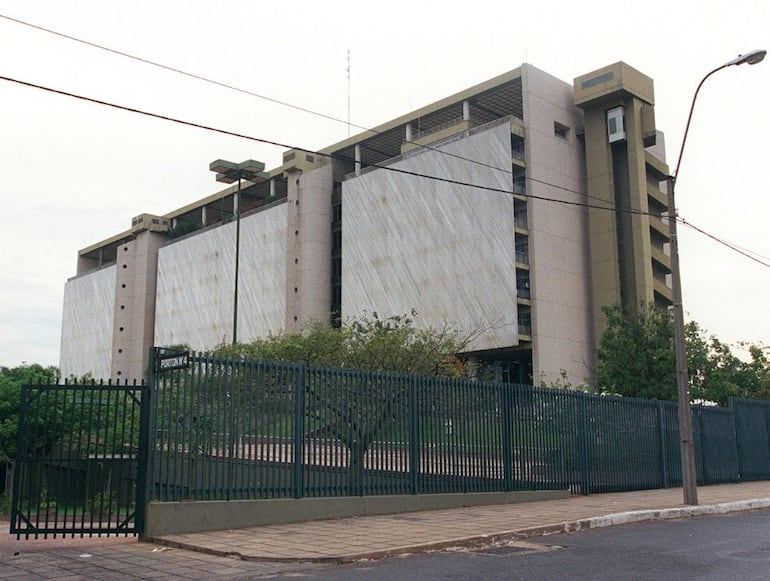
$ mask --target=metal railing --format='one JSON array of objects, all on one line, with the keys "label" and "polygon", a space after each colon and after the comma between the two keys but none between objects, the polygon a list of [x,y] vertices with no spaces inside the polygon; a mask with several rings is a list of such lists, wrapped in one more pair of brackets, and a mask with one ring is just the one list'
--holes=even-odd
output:
[{"label": "metal railing", "polygon": [[[152,498],[159,500],[305,497],[568,488],[583,493],[677,486],[680,482],[676,403],[603,396],[522,385],[377,373],[262,362],[233,362],[191,355],[189,368],[158,373],[151,486]],[[736,408],[694,408],[701,483],[732,482],[740,478],[737,432],[724,427],[733,420]],[[770,478],[770,463],[751,474]],[[745,454],[758,454],[769,463],[768,450],[751,450]]]},{"label": "metal railing", "polygon": [[427,128],[414,129],[412,132],[412,142],[456,126],[466,123],[472,128],[479,124],[470,119],[465,119],[461,116],[455,118]]},{"label": "metal railing", "polygon": [[59,385],[27,385],[22,388],[20,406],[10,532],[26,536],[137,534],[143,525],[144,492],[141,475],[147,472],[142,451],[142,416],[147,417],[146,387],[137,384],[78,383]]},{"label": "metal railing", "polygon": [[[311,367],[306,365],[225,360],[203,355],[154,349],[149,386],[101,384],[23,386],[21,397],[10,531],[19,535],[133,534],[141,531],[146,501],[216,500],[564,489],[583,494],[677,486],[681,485],[677,404],[487,381],[483,372],[474,381]],[[703,484],[770,479],[770,401],[730,400],[727,408],[693,406],[693,422],[698,483]]]}]

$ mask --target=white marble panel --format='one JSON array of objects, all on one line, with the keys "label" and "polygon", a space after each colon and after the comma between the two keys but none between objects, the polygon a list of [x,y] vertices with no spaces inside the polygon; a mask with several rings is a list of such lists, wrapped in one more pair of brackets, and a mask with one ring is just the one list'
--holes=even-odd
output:
[{"label": "white marble panel", "polygon": [[[358,316],[364,311],[376,311],[386,316],[407,313],[414,308],[418,313],[417,325],[440,326],[446,321],[463,330],[489,328],[472,346],[471,350],[498,348],[517,344],[514,224],[512,196],[508,194],[378,169],[343,182],[342,305],[343,317]],[[397,169],[510,191],[511,183],[510,127],[503,124],[441,146],[443,150],[481,163],[473,163],[437,151],[421,150],[392,165]]]},{"label": "white marble panel", "polygon": [[[185,238],[159,250],[155,324],[155,345],[168,345],[185,343],[197,350],[206,350],[232,340],[235,240],[235,221]],[[286,206],[282,205],[242,218],[239,263],[238,338],[242,342],[282,329],[284,322],[285,302]]]},{"label": "white marble panel", "polygon": [[60,356],[60,369],[63,379],[73,375],[79,378],[88,373],[95,379],[109,379],[111,358],[115,293],[116,267],[113,265],[67,281],[65,285]]}]

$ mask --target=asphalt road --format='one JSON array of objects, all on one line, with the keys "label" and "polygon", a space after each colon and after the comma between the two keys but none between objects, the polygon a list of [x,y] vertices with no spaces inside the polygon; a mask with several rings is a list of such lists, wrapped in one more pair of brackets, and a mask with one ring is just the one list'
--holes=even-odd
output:
[{"label": "asphalt road", "polygon": [[543,537],[505,546],[455,550],[402,557],[374,562],[350,564],[309,572],[305,575],[291,574],[292,579],[334,580],[339,581],[359,579],[390,581],[424,579],[471,580],[544,580],[586,579],[601,580],[635,579],[644,580],[770,580],[770,509],[726,515],[708,516],[668,521],[657,521]]},{"label": "asphalt road", "polygon": [[535,580],[563,579],[739,580],[770,579],[770,509],[747,512],[632,524],[536,538],[495,546],[465,548],[340,565],[243,561],[136,542],[131,539],[84,539],[30,542],[0,543],[0,577],[31,579],[64,578],[93,579],[246,579],[367,580]]}]

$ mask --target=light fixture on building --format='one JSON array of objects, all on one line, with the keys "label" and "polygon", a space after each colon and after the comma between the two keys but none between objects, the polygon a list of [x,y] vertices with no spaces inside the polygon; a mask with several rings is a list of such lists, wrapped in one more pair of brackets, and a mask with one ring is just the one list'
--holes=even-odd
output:
[{"label": "light fixture on building", "polygon": [[235,258],[233,322],[232,343],[237,343],[238,296],[239,272],[240,237],[240,203],[242,179],[255,183],[261,183],[268,180],[268,175],[264,172],[265,164],[254,160],[247,160],[240,163],[236,163],[221,159],[219,159],[210,163],[209,167],[210,171],[216,172],[216,181],[229,184],[237,182],[238,186],[234,206],[234,211],[236,218]]}]

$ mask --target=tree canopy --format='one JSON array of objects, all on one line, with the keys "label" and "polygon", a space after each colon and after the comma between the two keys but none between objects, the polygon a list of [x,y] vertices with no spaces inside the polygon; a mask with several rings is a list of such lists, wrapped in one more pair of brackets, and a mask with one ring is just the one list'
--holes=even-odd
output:
[{"label": "tree canopy", "polygon": [[608,325],[600,340],[597,352],[597,382],[599,390],[620,395],[667,400],[676,399],[676,371],[673,344],[673,327],[667,312],[649,305],[640,309],[635,317],[619,307],[603,308]]},{"label": "tree canopy", "polygon": [[290,333],[282,332],[255,339],[249,343],[221,346],[215,350],[216,354],[235,358],[299,362],[320,366],[345,367],[353,369],[461,377],[465,375],[465,366],[457,356],[473,337],[473,333],[463,334],[447,324],[440,328],[418,328],[415,324],[416,311],[407,315],[381,316],[376,312],[351,319],[337,328],[316,322],[310,323],[302,333]]},{"label": "tree canopy", "polygon": [[[676,366],[673,342],[673,324],[667,311],[653,305],[642,306],[635,316],[617,307],[604,308],[608,326],[601,338],[597,351],[597,385],[600,392],[629,396],[667,400],[677,400]],[[766,346],[741,342],[737,347],[745,352],[746,356],[740,357],[733,352],[733,347],[706,333],[696,322],[692,321],[685,326],[685,338],[687,350],[691,400],[726,405],[729,397],[770,399],[770,350]]]},{"label": "tree canopy", "polygon": [[26,384],[55,383],[58,377],[58,371],[54,366],[44,367],[38,364],[24,364],[14,368],[0,367],[0,461],[13,459],[15,457],[21,387]]}]

